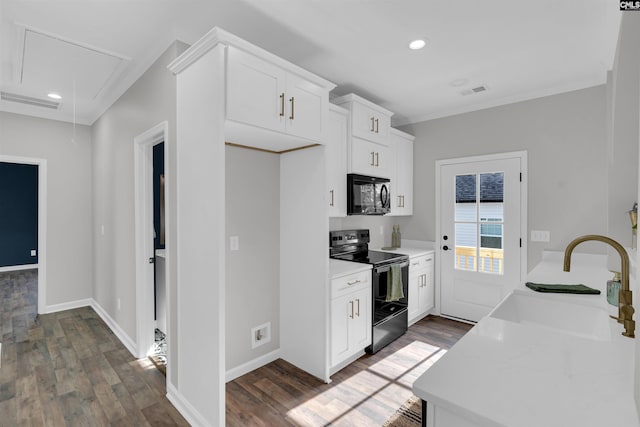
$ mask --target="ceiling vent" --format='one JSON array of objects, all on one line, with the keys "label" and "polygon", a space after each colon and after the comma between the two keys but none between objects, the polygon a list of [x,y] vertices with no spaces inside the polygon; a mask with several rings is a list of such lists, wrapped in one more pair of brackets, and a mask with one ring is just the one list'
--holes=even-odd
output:
[{"label": "ceiling vent", "polygon": [[460,92],[463,95],[469,95],[484,92],[488,90],[488,87],[485,85],[481,85],[470,89],[465,89]]},{"label": "ceiling vent", "polygon": [[58,109],[61,103],[60,102],[44,99],[35,98],[7,92],[2,91],[0,94],[0,99],[4,101],[14,102],[19,103],[40,107],[52,109]]}]

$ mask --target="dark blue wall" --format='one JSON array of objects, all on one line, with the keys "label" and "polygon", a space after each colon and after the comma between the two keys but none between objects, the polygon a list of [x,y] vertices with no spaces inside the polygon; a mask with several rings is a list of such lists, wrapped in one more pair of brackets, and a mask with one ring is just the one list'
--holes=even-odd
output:
[{"label": "dark blue wall", "polygon": [[31,250],[38,250],[38,166],[0,162],[0,267],[29,264],[34,264],[38,262],[38,256],[31,256]]},{"label": "dark blue wall", "polygon": [[154,227],[155,233],[154,246],[156,249],[165,247],[165,245],[160,243],[160,176],[164,174],[164,142],[153,146],[153,202],[154,206],[153,210],[154,214]]}]

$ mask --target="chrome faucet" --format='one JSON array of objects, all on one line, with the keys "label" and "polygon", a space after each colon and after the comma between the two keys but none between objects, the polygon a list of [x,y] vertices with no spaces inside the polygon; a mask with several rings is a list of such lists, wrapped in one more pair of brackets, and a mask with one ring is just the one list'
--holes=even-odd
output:
[{"label": "chrome faucet", "polygon": [[622,277],[621,282],[622,288],[619,293],[619,298],[618,317],[611,316],[624,326],[625,331],[621,334],[631,338],[635,338],[635,322],[632,318],[635,310],[632,305],[632,292],[629,285],[629,258],[625,249],[617,242],[609,237],[598,235],[586,235],[575,239],[566,247],[564,257],[564,271],[570,272],[571,256],[573,249],[579,244],[586,241],[599,241],[608,244],[615,249],[619,253],[621,260],[621,273]]}]

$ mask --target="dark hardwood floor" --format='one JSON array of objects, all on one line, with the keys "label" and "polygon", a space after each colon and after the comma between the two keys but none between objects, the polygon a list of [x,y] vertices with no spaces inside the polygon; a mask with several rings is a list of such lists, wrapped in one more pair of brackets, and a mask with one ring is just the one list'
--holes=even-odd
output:
[{"label": "dark hardwood floor", "polygon": [[226,420],[228,426],[381,426],[412,395],[411,384],[470,329],[470,325],[432,316],[428,316],[409,328],[406,334],[374,355],[363,357],[332,376],[332,383],[326,384],[282,360],[278,360],[226,384]]},{"label": "dark hardwood floor", "polygon": [[[2,344],[0,372],[0,426],[185,426],[189,425],[165,397],[165,378],[148,359],[136,360],[94,311],[88,307],[37,316],[37,270],[0,273],[0,340]],[[228,426],[381,426],[411,394],[411,383],[471,328],[467,325],[430,315],[411,327],[405,335],[376,354],[363,357],[334,375],[332,384],[326,384],[282,360],[278,360],[228,383],[226,387],[226,417]]]},{"label": "dark hardwood floor", "polygon": [[87,307],[50,314],[37,316],[37,269],[0,273],[0,339],[2,355],[0,369],[0,427],[19,426],[188,426],[188,424],[165,397],[165,378],[148,359],[135,359],[92,308]]}]

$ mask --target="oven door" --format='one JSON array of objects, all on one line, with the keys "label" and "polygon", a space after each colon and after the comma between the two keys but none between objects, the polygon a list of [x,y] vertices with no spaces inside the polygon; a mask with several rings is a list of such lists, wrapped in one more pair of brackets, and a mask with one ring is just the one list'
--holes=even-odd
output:
[{"label": "oven door", "polygon": [[407,310],[408,306],[408,286],[409,278],[408,274],[409,262],[407,259],[399,264],[401,270],[403,294],[403,298],[393,301],[387,301],[387,297],[389,286],[391,282],[390,273],[391,269],[391,265],[398,265],[394,264],[378,267],[374,267],[372,276],[373,316],[373,327],[387,319],[395,316],[402,312]]}]

